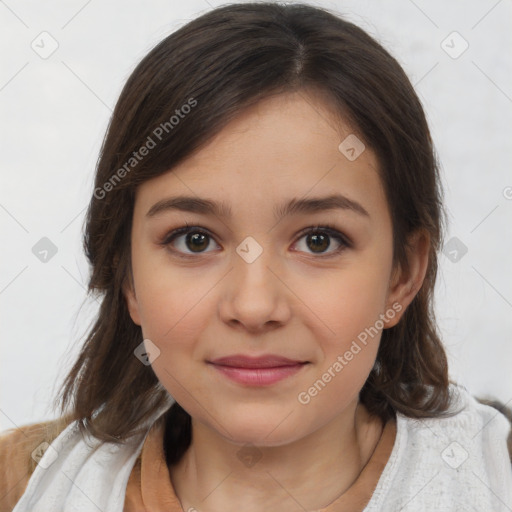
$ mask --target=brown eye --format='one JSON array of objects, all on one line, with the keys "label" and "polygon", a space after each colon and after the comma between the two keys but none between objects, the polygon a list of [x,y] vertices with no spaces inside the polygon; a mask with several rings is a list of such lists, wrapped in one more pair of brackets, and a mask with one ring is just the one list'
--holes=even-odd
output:
[{"label": "brown eye", "polygon": [[192,251],[196,251],[200,252],[209,246],[208,238],[207,240],[208,235],[203,233],[194,232],[186,234],[185,243],[187,248],[191,248]]},{"label": "brown eye", "polygon": [[306,244],[315,252],[324,252],[330,246],[330,242],[328,238],[325,234],[308,234],[306,237]]},{"label": "brown eye", "polygon": [[187,226],[175,230],[166,237],[162,243],[165,246],[171,246],[173,251],[184,256],[188,256],[191,254],[200,254],[212,251],[205,251],[210,245],[212,238],[205,230],[191,226]]},{"label": "brown eye", "polygon": [[[311,254],[316,254],[320,257],[326,257],[333,256],[338,254],[347,248],[351,247],[350,241],[340,232],[333,227],[332,226],[316,226],[303,231],[299,240],[305,239],[305,249],[300,249],[301,252],[308,252]],[[177,229],[168,234],[160,245],[169,246],[171,250],[179,256],[185,257],[189,257],[194,254],[205,254],[212,251],[205,250],[210,247],[210,242],[214,239],[206,229],[195,226],[188,226]],[[330,251],[327,250],[333,245],[331,239],[335,241],[334,249]],[[295,245],[299,244],[298,240]]]},{"label": "brown eye", "polygon": [[[304,247],[307,248],[303,251],[322,256],[328,257],[339,253],[351,245],[347,238],[340,232],[331,226],[315,226],[317,227],[309,228],[301,233],[302,235],[299,240],[305,239]],[[338,247],[335,246],[334,250],[326,252],[331,246],[331,239],[335,240]]]}]

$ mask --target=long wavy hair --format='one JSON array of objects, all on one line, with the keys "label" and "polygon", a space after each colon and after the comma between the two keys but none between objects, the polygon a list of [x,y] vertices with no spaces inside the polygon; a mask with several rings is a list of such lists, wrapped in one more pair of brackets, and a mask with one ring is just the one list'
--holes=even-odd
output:
[{"label": "long wavy hair", "polygon": [[[357,26],[329,10],[304,4],[248,3],[223,6],[194,19],[158,43],[135,68],[123,88],[110,121],[97,164],[94,188],[85,220],[84,249],[92,270],[87,290],[102,297],[99,312],[72,367],[65,378],[55,402],[69,421],[78,420],[81,430],[103,440],[120,443],[147,428],[148,422],[158,410],[164,410],[168,462],[177,462],[191,442],[191,417],[162,386],[150,366],[143,365],[133,352],[143,339],[141,328],[130,319],[122,287],[131,276],[131,230],[136,186],[167,172],[206,143],[244,109],[271,95],[290,92],[313,91],[322,95],[339,118],[348,121],[369,148],[375,152],[392,219],[393,233],[393,266],[407,267],[407,240],[414,231],[425,230],[430,236],[428,269],[422,286],[396,326],[383,330],[375,366],[360,392],[360,402],[384,421],[398,412],[414,418],[448,415],[451,397],[446,357],[434,316],[433,295],[445,222],[438,161],[421,103],[402,67],[378,42]],[[143,156],[140,148],[151,146],[150,140],[157,145]]]}]

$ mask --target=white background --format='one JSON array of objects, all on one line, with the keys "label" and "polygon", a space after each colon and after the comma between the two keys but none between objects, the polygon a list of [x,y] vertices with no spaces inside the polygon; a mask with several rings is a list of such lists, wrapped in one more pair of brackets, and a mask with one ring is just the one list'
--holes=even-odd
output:
[{"label": "white background", "polygon": [[[0,343],[0,430],[57,417],[50,405],[83,340],[98,304],[84,295],[89,270],[81,247],[82,223],[92,189],[94,168],[107,123],[124,82],[140,59],[161,39],[193,18],[222,3],[200,0],[181,5],[177,2],[151,0],[146,2],[85,0],[35,2],[8,0],[0,3],[0,33],[2,52],[0,72],[1,160],[0,216],[2,239],[0,285],[1,330]],[[456,236],[469,250],[457,263],[441,255],[441,271],[437,287],[436,310],[450,360],[452,377],[478,396],[490,395],[512,405],[512,275],[510,257],[512,246],[512,148],[511,139],[512,89],[512,4],[509,0],[449,1],[404,0],[317,2],[313,4],[335,9],[376,37],[403,65],[424,104],[440,159],[450,221],[446,240]],[[58,49],[45,60],[30,47],[45,30],[58,42]],[[57,246],[58,253],[44,264],[32,252],[33,245],[46,236]],[[444,52],[442,44],[458,53],[465,42],[452,32],[457,31],[470,47],[456,59]]]}]

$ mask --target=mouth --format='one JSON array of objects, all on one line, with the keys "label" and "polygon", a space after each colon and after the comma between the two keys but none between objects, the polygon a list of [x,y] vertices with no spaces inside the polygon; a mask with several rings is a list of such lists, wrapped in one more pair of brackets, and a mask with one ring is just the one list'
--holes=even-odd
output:
[{"label": "mouth", "polygon": [[207,363],[217,370],[221,374],[231,380],[243,385],[250,386],[266,386],[274,384],[296,374],[302,370],[302,368],[309,364],[309,361],[294,360],[280,356],[272,355],[260,357],[251,357],[240,355],[234,355],[216,359]]}]

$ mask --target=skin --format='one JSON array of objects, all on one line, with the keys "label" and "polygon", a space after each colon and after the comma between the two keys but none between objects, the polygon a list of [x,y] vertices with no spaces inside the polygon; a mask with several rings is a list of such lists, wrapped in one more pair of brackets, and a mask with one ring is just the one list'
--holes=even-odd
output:
[{"label": "skin", "polygon": [[[352,162],[337,147],[354,130],[333,118],[322,99],[303,91],[269,97],[239,114],[206,145],[169,172],[141,184],[136,192],[132,232],[133,282],[126,282],[125,294],[131,318],[161,351],[151,366],[164,387],[192,417],[192,444],[179,463],[169,469],[172,483],[185,510],[214,511],[312,510],[326,506],[350,488],[372,454],[384,426],[358,402],[358,394],[375,362],[381,331],[307,404],[299,403],[297,394],[308,390],[350,347],[353,340],[397,303],[403,310],[384,321],[384,329],[396,324],[423,282],[428,260],[428,235],[418,233],[412,240],[408,269],[392,268],[392,224],[374,153],[368,147]],[[255,355],[274,354],[309,362],[297,374],[271,386],[251,388],[229,380],[205,361],[237,353]],[[336,191],[360,203],[369,212],[369,218],[347,209],[292,215],[275,223],[273,207],[291,198],[326,196]],[[233,218],[170,210],[149,218],[145,215],[157,201],[182,193],[229,203]],[[329,236],[330,245],[316,250],[301,230],[330,222],[352,242],[338,254],[339,242]],[[186,224],[211,232],[199,251],[181,235],[166,247],[161,243],[170,232]],[[235,250],[248,235],[255,239],[264,252],[249,264]],[[259,461],[249,467],[236,455],[244,445]]]}]

